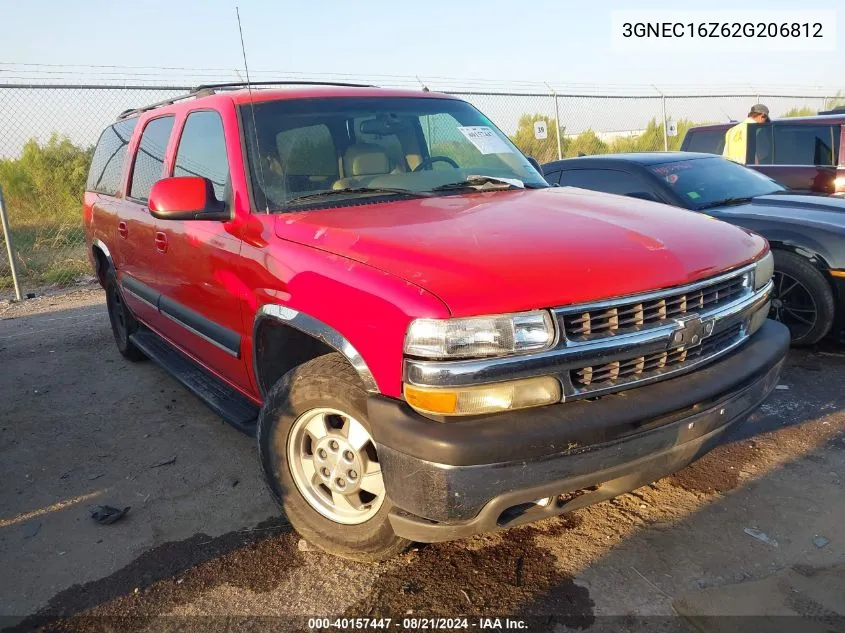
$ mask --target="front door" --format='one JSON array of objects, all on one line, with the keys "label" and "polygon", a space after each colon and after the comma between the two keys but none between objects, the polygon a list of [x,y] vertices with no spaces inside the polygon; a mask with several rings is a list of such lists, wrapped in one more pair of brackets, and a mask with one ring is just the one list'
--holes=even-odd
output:
[{"label": "front door", "polygon": [[[162,332],[195,358],[235,385],[249,391],[251,387],[242,350],[241,289],[239,278],[241,240],[230,233],[232,222],[193,220],[157,220],[155,228],[157,251],[156,275],[153,284],[160,293],[160,309],[165,318],[161,326]],[[216,111],[202,110],[188,113],[174,155],[172,176],[200,176],[211,181],[216,199],[231,206],[229,167],[222,119]]]}]

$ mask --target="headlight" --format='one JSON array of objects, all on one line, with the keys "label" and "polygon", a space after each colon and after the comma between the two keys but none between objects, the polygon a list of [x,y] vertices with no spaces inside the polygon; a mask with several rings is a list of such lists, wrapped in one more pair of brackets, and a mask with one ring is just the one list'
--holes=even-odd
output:
[{"label": "headlight", "polygon": [[754,273],[754,287],[755,291],[760,289],[766,285],[772,278],[774,270],[774,259],[770,250],[763,258],[758,261]]},{"label": "headlight", "polygon": [[410,325],[406,336],[404,350],[407,355],[429,358],[471,358],[503,355],[543,349],[551,346],[555,338],[555,331],[550,313],[543,311],[454,319],[416,319]]}]

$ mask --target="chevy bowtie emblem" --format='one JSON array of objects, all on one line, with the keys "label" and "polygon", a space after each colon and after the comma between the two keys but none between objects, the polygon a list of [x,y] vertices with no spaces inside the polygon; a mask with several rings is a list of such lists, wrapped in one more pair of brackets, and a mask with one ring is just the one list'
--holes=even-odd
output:
[{"label": "chevy bowtie emblem", "polygon": [[714,328],[715,322],[712,318],[703,322],[697,314],[675,319],[676,327],[669,342],[668,347],[672,348],[677,347],[693,347],[700,344],[703,339],[711,335]]}]

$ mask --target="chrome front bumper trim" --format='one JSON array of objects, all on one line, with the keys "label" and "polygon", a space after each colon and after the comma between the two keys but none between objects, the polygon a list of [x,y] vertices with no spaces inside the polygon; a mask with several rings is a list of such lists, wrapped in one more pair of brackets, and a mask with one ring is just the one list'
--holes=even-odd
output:
[{"label": "chrome front bumper trim", "polygon": [[747,330],[750,319],[758,310],[766,309],[774,289],[771,281],[758,291],[742,297],[726,305],[696,314],[702,322],[714,322],[709,336],[714,336],[739,324],[743,326],[739,337],[727,346],[711,354],[673,367],[658,375],[611,385],[605,388],[578,391],[571,382],[569,372],[587,365],[595,365],[634,358],[671,349],[674,337],[679,329],[679,320],[670,320],[665,324],[635,332],[606,337],[592,341],[570,342],[562,339],[555,348],[535,353],[515,356],[468,360],[439,361],[408,359],[404,360],[404,381],[412,385],[434,387],[460,387],[532,377],[553,375],[561,381],[564,400],[592,397],[660,380],[686,372],[715,359],[740,345],[752,333]]}]

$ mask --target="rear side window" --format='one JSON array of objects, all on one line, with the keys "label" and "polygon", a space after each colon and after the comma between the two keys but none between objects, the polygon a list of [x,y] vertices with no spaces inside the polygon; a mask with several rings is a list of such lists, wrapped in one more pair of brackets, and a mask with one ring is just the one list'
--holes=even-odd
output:
[{"label": "rear side window", "polygon": [[229,171],[222,119],[217,112],[209,111],[192,112],[187,117],[179,143],[175,161],[174,176],[196,176],[206,178],[212,182],[216,199],[223,202],[226,198],[226,189],[229,177]]},{"label": "rear side window", "polygon": [[113,196],[119,193],[121,185],[120,180],[129,142],[137,123],[137,118],[121,121],[105,129],[97,143],[90,167],[86,186],[86,190]]},{"label": "rear side window", "polygon": [[840,131],[839,126],[823,125],[799,125],[775,124],[773,131],[774,157],[774,164],[787,165],[819,165],[828,166],[836,164]]},{"label": "rear side window", "polygon": [[724,149],[725,141],[725,131],[721,130],[705,130],[697,131],[689,130],[684,142],[684,151],[716,154],[721,155]]},{"label": "rear side window", "polygon": [[147,201],[152,185],[163,177],[164,158],[170,134],[174,124],[174,116],[166,116],[149,121],[143,132],[136,156],[131,179],[130,197],[140,200]]},{"label": "rear side window", "polygon": [[622,171],[606,169],[580,169],[563,171],[559,182],[561,186],[569,186],[620,195],[627,195],[651,192],[652,188],[645,183],[642,179],[636,176]]},{"label": "rear side window", "polygon": [[558,184],[562,172],[554,170],[556,171],[551,171],[543,174],[546,181],[551,185]]},{"label": "rear side window", "polygon": [[292,128],[279,132],[276,137],[277,150],[281,164],[286,173],[295,176],[315,175],[336,178],[338,171],[336,150],[331,133],[327,125],[323,124],[318,124]]}]

